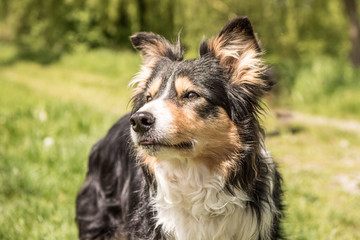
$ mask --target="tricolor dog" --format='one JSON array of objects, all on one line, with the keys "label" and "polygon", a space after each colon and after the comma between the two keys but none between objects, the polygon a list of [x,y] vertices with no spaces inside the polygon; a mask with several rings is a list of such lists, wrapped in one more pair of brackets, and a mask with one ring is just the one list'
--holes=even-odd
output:
[{"label": "tricolor dog", "polygon": [[125,239],[212,240],[261,240],[282,238],[280,228],[283,207],[282,202],[281,178],[274,162],[265,147],[263,130],[258,121],[262,111],[261,99],[271,88],[273,84],[266,76],[266,67],[261,59],[261,51],[250,22],[245,16],[229,21],[212,39],[201,41],[198,59],[184,60],[180,40],[174,45],[159,35],[147,32],[137,33],[130,38],[135,49],[141,52],[143,61],[142,69],[133,80],[132,112],[122,117],[92,149],[90,154],[87,177],[77,196],[76,215],[80,239]]}]

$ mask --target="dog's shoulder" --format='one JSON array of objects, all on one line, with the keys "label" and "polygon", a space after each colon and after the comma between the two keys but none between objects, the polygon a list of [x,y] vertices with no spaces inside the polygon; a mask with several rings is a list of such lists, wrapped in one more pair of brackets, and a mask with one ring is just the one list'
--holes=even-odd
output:
[{"label": "dog's shoulder", "polygon": [[[76,204],[76,219],[79,229],[79,233],[80,239],[97,239],[99,236],[102,239],[109,239],[117,232],[125,232],[124,220],[134,206],[129,201],[127,197],[133,192],[138,192],[141,188],[138,179],[143,179],[141,168],[137,165],[130,136],[129,123],[129,113],[118,120],[110,129],[106,135],[93,146],[89,156],[87,177],[78,194]],[[124,179],[137,179],[137,181],[127,181]],[[139,196],[133,196],[134,199]]]},{"label": "dog's shoulder", "polygon": [[105,163],[111,164],[115,161],[119,161],[124,160],[124,158],[132,158],[133,152],[133,143],[131,142],[129,124],[130,114],[127,114],[122,117],[109,129],[107,133],[104,137],[94,144],[90,152],[89,161],[89,168],[93,167],[100,164],[100,165],[107,164]]}]

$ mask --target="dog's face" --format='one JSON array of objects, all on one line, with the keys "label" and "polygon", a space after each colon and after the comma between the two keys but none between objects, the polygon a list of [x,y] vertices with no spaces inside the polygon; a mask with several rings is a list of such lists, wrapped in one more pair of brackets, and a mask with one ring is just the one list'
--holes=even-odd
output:
[{"label": "dog's face", "polygon": [[131,118],[132,132],[133,141],[148,154],[163,159],[185,157],[207,162],[209,158],[218,158],[231,152],[238,143],[238,135],[236,126],[229,117],[230,112],[226,89],[227,85],[221,68],[216,60],[204,58],[195,60],[175,62],[165,58],[158,61],[154,71],[148,80],[144,91],[140,97],[141,103],[136,108]]},{"label": "dog's face", "polygon": [[243,139],[248,130],[248,117],[256,121],[256,115],[258,99],[269,88],[269,84],[262,78],[264,68],[259,58],[260,50],[250,24],[247,18],[239,18],[230,22],[213,38],[208,42],[203,41],[200,48],[200,58],[182,61],[183,57],[179,42],[175,47],[163,38],[152,33],[138,33],[131,37],[134,47],[142,52],[144,64],[142,70],[132,82],[136,85],[133,98],[134,106],[130,122],[132,139],[141,154],[149,161],[184,159],[205,164],[211,168],[220,168],[231,163],[230,159],[235,155],[246,149],[248,139]]}]

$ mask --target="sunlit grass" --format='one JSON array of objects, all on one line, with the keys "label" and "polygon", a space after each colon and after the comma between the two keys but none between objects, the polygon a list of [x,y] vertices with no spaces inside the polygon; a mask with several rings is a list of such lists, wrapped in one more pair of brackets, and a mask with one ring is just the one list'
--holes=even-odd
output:
[{"label": "sunlit grass", "polygon": [[0,143],[0,239],[75,239],[76,231],[74,223],[74,204],[76,192],[84,176],[86,169],[86,158],[91,146],[107,129],[116,119],[115,115],[108,111],[101,111],[80,103],[65,101],[59,98],[52,98],[38,93],[22,85],[1,79]]},{"label": "sunlit grass", "polygon": [[[127,84],[139,66],[139,58],[136,54],[129,52],[118,54],[105,50],[100,50],[96,52],[65,56],[59,63],[46,66],[28,62],[19,61],[0,66],[0,206],[0,239],[75,239],[77,234],[74,218],[74,206],[76,193],[85,176],[87,163],[87,156],[92,145],[103,136],[116,119],[128,109],[129,95]],[[103,67],[96,70],[96,61]],[[111,68],[117,69],[109,72]],[[97,55],[97,58],[90,55]]]},{"label": "sunlit grass", "polygon": [[349,180],[358,178],[360,171],[360,156],[359,152],[360,138],[358,134],[331,128],[315,126],[294,122],[290,123],[278,122],[270,115],[266,123],[268,132],[276,132],[277,134],[268,136],[266,142],[268,147],[279,164],[284,178],[285,190],[285,197],[287,206],[285,223],[284,225],[287,233],[291,239],[358,239],[360,235],[360,210],[356,208],[360,197],[360,186],[352,191],[348,191],[340,180],[342,176],[346,176]]},{"label": "sunlit grass", "polygon": [[[11,63],[0,65],[0,239],[76,239],[77,234],[74,211],[76,194],[85,177],[87,162],[87,156],[91,147],[123,113],[129,110],[128,103],[130,94],[127,85],[134,73],[139,69],[140,59],[138,55],[131,52],[112,52],[108,50],[99,50],[92,52],[81,52],[63,57],[59,62],[49,65],[42,65],[18,60]],[[342,175],[352,179],[360,174],[360,156],[358,148],[360,144],[360,136],[354,133],[332,128],[294,122],[279,122],[270,114],[265,122],[267,132],[272,133],[267,138],[267,146],[279,164],[284,178],[286,206],[285,231],[291,239],[360,239],[360,233],[360,193],[346,190],[339,179]],[[344,97],[344,102],[353,104],[351,98]],[[350,94],[354,89],[344,89]],[[2,58],[0,64],[6,62],[6,58]]]}]

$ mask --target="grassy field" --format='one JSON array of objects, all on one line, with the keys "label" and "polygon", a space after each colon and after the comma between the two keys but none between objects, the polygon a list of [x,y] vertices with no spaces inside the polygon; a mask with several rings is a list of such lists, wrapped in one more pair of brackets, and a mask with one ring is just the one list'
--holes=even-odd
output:
[{"label": "grassy field", "polygon": [[[74,205],[76,193],[85,177],[88,153],[93,143],[104,135],[113,122],[130,108],[127,84],[139,67],[140,60],[138,55],[125,51],[116,53],[108,50],[99,50],[91,52],[81,52],[65,56],[58,62],[48,65],[42,65],[16,59],[16,49],[2,47],[0,59],[0,239],[76,239],[77,233],[74,217]],[[347,131],[333,126],[314,124],[309,121],[298,121],[294,118],[278,119],[275,113],[270,107],[268,118],[264,123],[268,132],[267,145],[279,163],[284,178],[287,209],[284,224],[285,231],[290,239],[360,239],[360,151],[360,134],[355,131]],[[353,95],[359,94],[356,89],[345,89]],[[346,117],[358,119],[355,115]]]}]

